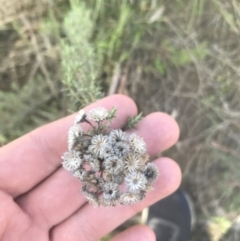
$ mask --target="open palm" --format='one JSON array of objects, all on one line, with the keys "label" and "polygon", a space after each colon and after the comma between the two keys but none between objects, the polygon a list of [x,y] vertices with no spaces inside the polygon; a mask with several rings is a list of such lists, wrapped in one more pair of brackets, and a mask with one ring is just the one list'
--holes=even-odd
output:
[{"label": "open palm", "polygon": [[[0,149],[0,241],[81,241],[95,241],[144,208],[172,193],[179,185],[181,177],[179,168],[175,162],[168,158],[158,158],[155,162],[160,171],[160,176],[154,186],[154,190],[149,192],[144,200],[136,205],[94,208],[91,204],[87,203],[80,191],[81,183],[68,172],[61,167],[61,156],[67,149],[67,133],[76,115],[72,115],[39,128],[5,146]],[[178,140],[179,130],[177,124],[170,116],[162,113],[153,113],[144,118],[133,131],[142,136],[147,144],[148,153],[153,156],[173,145]],[[111,128],[120,128],[127,118],[137,114],[137,107],[130,98],[119,95],[115,95],[103,99],[85,108],[86,110],[101,106],[109,109],[114,106],[118,109],[117,116]],[[145,226],[136,226],[124,232],[113,238],[114,241],[121,240],[155,240],[154,236],[151,230]]]}]

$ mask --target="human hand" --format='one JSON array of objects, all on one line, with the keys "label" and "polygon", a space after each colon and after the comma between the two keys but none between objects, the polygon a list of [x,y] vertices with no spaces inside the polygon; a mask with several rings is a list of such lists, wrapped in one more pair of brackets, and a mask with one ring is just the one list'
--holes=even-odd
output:
[{"label": "human hand", "polygon": [[[162,157],[155,160],[155,164],[159,167],[160,176],[155,183],[154,190],[149,192],[144,200],[137,204],[128,206],[104,207],[95,208],[87,203],[80,191],[81,183],[68,172],[61,167],[61,156],[67,149],[67,133],[74,119],[75,114],[39,128],[5,146],[0,149],[0,241],[9,241],[96,241],[132,216],[146,207],[174,192],[179,186],[181,177],[180,170],[177,164],[169,158]],[[134,132],[141,136],[146,142],[149,155],[153,156],[173,145],[178,140],[179,132],[177,124],[170,116],[162,113],[152,113],[144,118],[137,126],[138,127]],[[118,109],[118,114],[111,128],[120,128],[122,123],[126,122],[127,118],[137,114],[136,104],[127,96],[115,95],[103,99],[85,108],[87,110],[100,106],[109,109],[114,106]],[[124,240],[155,240],[153,232],[147,226],[135,226],[114,237],[113,241]]]}]

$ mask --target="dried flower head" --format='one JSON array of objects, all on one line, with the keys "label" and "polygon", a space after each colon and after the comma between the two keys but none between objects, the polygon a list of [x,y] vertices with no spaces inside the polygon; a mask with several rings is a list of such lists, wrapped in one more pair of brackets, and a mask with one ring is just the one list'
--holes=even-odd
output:
[{"label": "dried flower head", "polygon": [[147,163],[145,167],[144,166],[144,170],[143,173],[146,178],[148,182],[148,185],[150,185],[158,178],[159,174],[158,168],[152,163]]},{"label": "dried flower head", "polygon": [[89,120],[91,120],[97,122],[105,120],[108,116],[108,112],[105,108],[101,107],[99,107],[94,109],[93,109],[89,111],[88,116],[87,116]]},{"label": "dried flower head", "polygon": [[109,138],[112,144],[113,143],[123,142],[127,140],[127,134],[121,130],[119,129],[115,129],[117,130],[112,130],[109,134]]},{"label": "dried flower head", "polygon": [[98,159],[92,158],[92,159],[89,163],[90,166],[92,171],[97,172],[101,171],[100,170],[100,165]]},{"label": "dried flower head", "polygon": [[106,158],[106,159],[103,163],[103,165],[106,171],[107,172],[113,175],[117,175],[121,173],[123,171],[124,167],[124,163],[122,159],[117,156],[114,156],[110,157]]},{"label": "dried flower head", "polygon": [[112,180],[113,182],[118,184],[121,185],[124,181],[124,176],[122,175],[112,175]]},{"label": "dried flower head", "polygon": [[119,142],[114,145],[114,149],[113,149],[115,154],[121,157],[124,157],[129,153],[130,149],[129,144],[128,144],[124,142]]},{"label": "dried flower head", "polygon": [[[90,110],[87,114],[84,110],[79,111],[75,119],[74,125],[70,129],[68,135],[68,145],[69,151],[64,154],[62,158],[62,166],[82,182],[82,187],[81,191],[88,201],[95,206],[103,205],[104,206],[114,206],[118,204],[127,205],[136,203],[142,200],[151,186],[158,176],[158,169],[154,164],[149,162],[146,145],[143,139],[139,136],[135,134],[129,135],[121,129],[110,130],[110,124],[116,116],[117,109],[113,108],[109,111],[101,107]],[[127,125],[123,125],[125,130],[128,126],[132,128],[139,118],[134,118],[133,120],[129,119]],[[82,121],[89,125],[90,129],[84,131],[81,125]]]},{"label": "dried flower head", "polygon": [[109,200],[115,200],[119,197],[120,193],[120,190],[118,184],[111,182],[107,182],[109,183],[105,183],[103,187],[103,195],[104,199]]},{"label": "dried flower head", "polygon": [[68,135],[68,149],[71,150],[72,150],[74,146],[75,146],[78,141],[78,139],[82,136],[83,132],[83,131],[82,127],[78,124],[73,125],[69,130]]},{"label": "dried flower head", "polygon": [[125,159],[125,168],[130,172],[132,172],[140,170],[142,162],[141,163],[141,158],[139,154],[135,153],[130,153],[125,157],[124,161]]},{"label": "dried flower head", "polygon": [[133,135],[130,135],[129,139],[130,141],[130,145],[132,149],[136,152],[140,154],[142,154],[146,153],[146,144],[143,139],[139,136],[135,134],[131,134]]},{"label": "dried flower head", "polygon": [[138,193],[146,188],[147,180],[145,176],[140,172],[132,172],[128,173],[125,179],[126,183],[127,186],[129,191],[133,193]]},{"label": "dried flower head", "polygon": [[103,136],[102,134],[98,135],[97,135],[93,137],[92,136],[91,144],[88,149],[89,149],[89,151],[93,154],[98,157],[100,154],[100,153],[104,148],[104,146],[108,144],[108,138],[107,136]]},{"label": "dried flower head", "polygon": [[97,192],[92,191],[88,190],[88,186],[85,184],[84,186],[83,184],[82,190],[81,190],[85,197],[89,202],[90,203],[92,203],[96,208],[99,204],[99,202]]},{"label": "dried flower head", "polygon": [[79,111],[75,118],[74,124],[75,122],[75,124],[79,123],[84,122],[86,117],[85,110],[83,109]]},{"label": "dried flower head", "polygon": [[103,146],[101,150],[99,155],[100,157],[101,158],[107,159],[105,158],[110,157],[114,155],[114,151],[112,146],[109,144],[107,144]]},{"label": "dried flower head", "polygon": [[78,169],[82,163],[83,161],[80,157],[80,152],[74,151],[69,151],[71,152],[66,152],[62,157],[63,161],[62,164],[65,169],[69,171],[74,171]]},{"label": "dried flower head", "polygon": [[122,194],[119,201],[122,205],[125,205],[134,204],[140,201],[140,195],[136,193],[132,193],[129,192]]}]

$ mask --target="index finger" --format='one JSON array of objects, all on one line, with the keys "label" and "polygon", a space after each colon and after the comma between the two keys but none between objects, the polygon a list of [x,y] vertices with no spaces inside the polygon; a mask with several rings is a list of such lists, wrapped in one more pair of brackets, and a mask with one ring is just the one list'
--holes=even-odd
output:
[{"label": "index finger", "polygon": [[[61,156],[67,149],[67,133],[75,118],[75,114],[69,116],[39,128],[14,141],[6,146],[0,149],[0,157],[1,155],[0,164],[1,168],[0,171],[0,189],[15,197],[28,191],[56,170],[59,166],[61,162]],[[92,104],[85,108],[86,111],[96,107],[103,107],[107,109],[114,107],[118,110],[116,119],[112,124],[111,128],[120,128],[127,118],[136,114],[137,110],[135,103],[128,97],[121,95],[112,95],[114,96],[107,97]],[[85,126],[82,128],[86,128],[86,124]]]}]

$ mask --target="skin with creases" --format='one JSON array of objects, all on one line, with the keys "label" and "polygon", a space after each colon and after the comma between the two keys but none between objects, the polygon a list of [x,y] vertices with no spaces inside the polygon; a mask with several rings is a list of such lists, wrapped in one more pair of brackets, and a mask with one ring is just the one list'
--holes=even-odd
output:
[{"label": "skin with creases", "polygon": [[[0,241],[95,241],[102,237],[144,208],[174,192],[179,186],[181,179],[181,173],[179,167],[173,160],[164,157],[158,158],[154,162],[159,168],[160,176],[154,185],[154,190],[149,192],[144,200],[134,205],[127,206],[105,207],[96,208],[87,203],[80,191],[81,183],[68,172],[61,167],[61,156],[67,149],[67,133],[73,122],[76,114],[69,116],[39,128],[5,146],[0,149]],[[157,112],[149,115],[142,119],[135,129],[130,131],[138,134],[146,141],[148,153],[153,157],[175,144],[179,136],[179,127],[173,118],[163,113]],[[137,107],[131,98],[121,95],[114,95],[98,101],[86,107],[85,111],[97,107],[103,107],[107,109],[114,107],[118,109],[116,119],[112,124],[111,128],[120,128],[129,117],[137,114]],[[147,226],[135,226],[113,238],[114,241],[123,240],[156,240],[153,233]],[[84,123],[82,128],[88,128]]]}]

